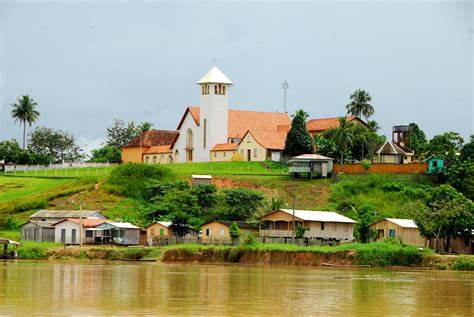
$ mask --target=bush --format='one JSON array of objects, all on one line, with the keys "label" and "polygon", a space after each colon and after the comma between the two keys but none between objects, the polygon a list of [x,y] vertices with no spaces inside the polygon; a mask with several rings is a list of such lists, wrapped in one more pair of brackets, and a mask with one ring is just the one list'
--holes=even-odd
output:
[{"label": "bush", "polygon": [[130,163],[119,166],[112,171],[108,180],[108,183],[115,186],[117,191],[118,189],[123,195],[135,198],[144,198],[148,181],[153,180],[163,180],[172,175],[169,169],[160,165],[136,164]]},{"label": "bush", "polygon": [[236,239],[240,237],[241,233],[239,227],[238,227],[236,222],[233,222],[229,228],[229,233],[232,239]]},{"label": "bush", "polygon": [[295,229],[295,238],[298,239],[304,238],[304,233],[310,229],[304,227],[301,225],[297,225]]},{"label": "bush", "polygon": [[368,160],[362,160],[361,164],[365,171],[368,171],[371,166],[371,162]]},{"label": "bush", "polygon": [[474,271],[474,256],[470,255],[462,255],[458,257],[452,266],[452,268],[453,270],[457,270]]},{"label": "bush", "polygon": [[255,237],[251,232],[247,232],[244,236],[242,241],[244,245],[257,245],[257,241]]}]

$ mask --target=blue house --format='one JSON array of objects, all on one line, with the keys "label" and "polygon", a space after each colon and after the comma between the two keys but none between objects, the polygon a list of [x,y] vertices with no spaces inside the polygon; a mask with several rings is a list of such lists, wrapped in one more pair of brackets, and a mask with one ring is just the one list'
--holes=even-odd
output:
[{"label": "blue house", "polygon": [[444,170],[445,165],[444,164],[444,159],[433,155],[424,160],[428,165],[427,173],[430,174],[434,174]]}]

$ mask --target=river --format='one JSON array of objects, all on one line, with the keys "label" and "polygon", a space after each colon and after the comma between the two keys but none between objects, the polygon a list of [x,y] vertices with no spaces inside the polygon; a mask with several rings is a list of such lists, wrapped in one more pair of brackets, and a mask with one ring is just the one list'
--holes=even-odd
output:
[{"label": "river", "polygon": [[278,267],[223,265],[179,264],[123,262],[105,263],[17,261],[0,262],[0,315],[73,315],[77,316],[106,315],[133,315],[266,316],[298,315],[309,316],[473,316],[474,288],[474,273],[463,272],[368,269],[346,269],[299,267]]}]

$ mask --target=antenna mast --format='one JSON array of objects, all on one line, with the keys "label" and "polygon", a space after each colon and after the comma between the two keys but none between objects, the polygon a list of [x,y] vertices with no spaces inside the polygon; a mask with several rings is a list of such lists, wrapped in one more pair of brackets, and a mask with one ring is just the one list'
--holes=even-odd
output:
[{"label": "antenna mast", "polygon": [[282,83],[283,95],[283,109],[286,114],[287,112],[287,91],[289,88],[289,84],[286,80]]}]

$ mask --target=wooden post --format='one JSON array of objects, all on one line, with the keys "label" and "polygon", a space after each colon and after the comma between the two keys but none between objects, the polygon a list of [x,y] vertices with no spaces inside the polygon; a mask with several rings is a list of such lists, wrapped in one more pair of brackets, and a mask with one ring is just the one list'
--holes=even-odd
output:
[{"label": "wooden post", "polygon": [[292,234],[292,240],[294,240],[295,236],[295,206],[296,196],[294,192],[293,195],[293,212],[292,219],[293,217],[292,221],[293,223]]}]

